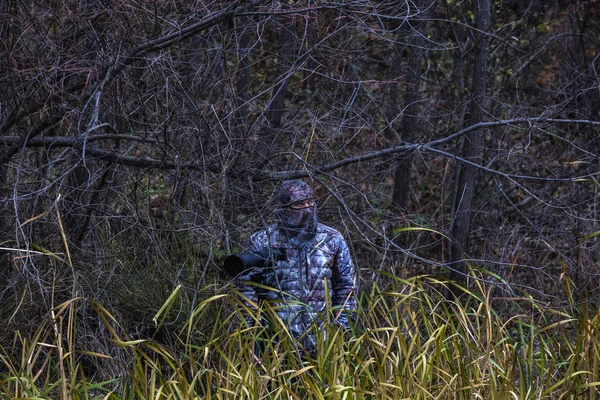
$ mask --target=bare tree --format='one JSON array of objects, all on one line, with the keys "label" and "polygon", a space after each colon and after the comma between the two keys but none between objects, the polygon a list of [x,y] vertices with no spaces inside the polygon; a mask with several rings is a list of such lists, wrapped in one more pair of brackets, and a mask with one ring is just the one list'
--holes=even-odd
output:
[{"label": "bare tree", "polygon": [[[64,278],[54,299],[82,295],[98,298],[117,309],[132,323],[150,330],[152,313],[179,283],[188,297],[180,305],[183,314],[198,297],[196,289],[210,283],[223,283],[217,272],[219,257],[240,247],[250,231],[271,219],[269,202],[280,180],[300,177],[315,185],[322,219],[345,231],[365,283],[382,278],[377,271],[390,268],[395,274],[468,272],[463,262],[492,271],[512,292],[552,296],[563,268],[593,293],[597,262],[593,251],[597,232],[598,74],[597,14],[579,7],[503,2],[499,13],[491,13],[491,2],[382,1],[118,2],[60,0],[51,4],[3,2],[0,8],[0,157],[1,235],[6,286],[0,295],[11,315],[22,299],[31,299],[23,316],[51,306],[55,272]],[[449,255],[444,236],[456,240]],[[394,177],[389,168],[404,158]],[[394,212],[394,204],[410,212]],[[593,11],[599,5],[583,1]]]}]

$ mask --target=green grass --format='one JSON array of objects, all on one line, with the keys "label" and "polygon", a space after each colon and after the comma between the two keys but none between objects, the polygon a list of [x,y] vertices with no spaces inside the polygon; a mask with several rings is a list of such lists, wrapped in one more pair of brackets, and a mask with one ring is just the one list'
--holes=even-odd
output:
[{"label": "green grass", "polygon": [[[157,339],[134,339],[123,330],[111,312],[91,299],[73,299],[54,308],[32,337],[22,337],[17,331],[11,347],[3,349],[0,359],[0,392],[3,399],[395,399],[495,399],[598,398],[600,354],[599,310],[586,306],[556,310],[522,298],[494,298],[490,288],[479,282],[465,288],[428,275],[406,280],[392,278],[386,288],[375,285],[362,291],[357,321],[351,332],[342,332],[331,325],[317,332],[318,350],[316,357],[299,357],[296,344],[268,304],[255,311],[247,310],[227,288],[209,287],[199,293],[201,300],[183,323],[164,326],[164,321],[182,291],[178,288],[155,315],[156,330],[168,330],[168,342]],[[84,311],[100,320],[108,336],[103,339],[110,351],[103,353],[78,346],[78,319]],[[106,371],[89,372],[88,364],[110,359],[120,366],[115,376],[107,376]],[[249,315],[258,320],[270,319],[275,326],[267,330],[260,325],[251,327],[238,323]],[[269,336],[259,360],[253,351],[256,340]],[[448,296],[450,284],[458,298]]]}]

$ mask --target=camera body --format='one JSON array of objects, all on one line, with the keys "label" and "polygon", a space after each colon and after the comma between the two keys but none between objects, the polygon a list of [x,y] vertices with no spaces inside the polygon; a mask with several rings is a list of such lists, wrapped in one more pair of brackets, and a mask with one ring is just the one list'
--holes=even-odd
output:
[{"label": "camera body", "polygon": [[235,255],[231,255],[225,258],[223,265],[223,269],[229,276],[234,277],[252,268],[273,268],[276,262],[284,260],[287,258],[286,249],[280,248],[263,247],[263,248],[253,251],[245,251]]}]

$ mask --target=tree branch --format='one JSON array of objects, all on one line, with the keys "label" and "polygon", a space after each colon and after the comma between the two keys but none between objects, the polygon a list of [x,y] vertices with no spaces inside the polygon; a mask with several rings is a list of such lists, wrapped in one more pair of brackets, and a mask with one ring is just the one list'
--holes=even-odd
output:
[{"label": "tree branch", "polygon": [[[47,136],[45,137],[38,137],[30,139],[27,143],[27,147],[73,147],[81,143],[81,139],[69,136]],[[147,143],[159,143],[155,139],[151,139],[137,136],[114,134],[100,134],[87,137],[88,142],[107,140],[116,140],[131,141]],[[18,136],[0,136],[0,143],[7,145],[19,144],[22,138]]]},{"label": "tree branch", "polygon": [[[353,164],[393,155],[408,151],[425,151],[439,154],[490,173],[514,180],[521,179],[543,181],[570,181],[576,179],[584,179],[600,175],[600,172],[574,177],[563,177],[551,178],[512,174],[493,169],[462,158],[435,147],[449,142],[476,129],[518,124],[530,124],[542,122],[557,124],[571,123],[596,126],[600,126],[600,121],[560,119],[547,119],[541,118],[521,118],[489,122],[483,122],[469,127],[440,139],[425,143],[417,144],[405,143],[400,145],[347,158],[321,166],[315,166],[307,163],[294,153],[286,153],[296,157],[304,164],[306,169],[300,170],[277,171],[257,170],[244,171],[230,170],[229,174],[238,175],[250,175],[253,181],[278,180],[306,178],[316,174],[322,174]],[[95,147],[88,147],[86,153],[96,158],[128,166],[142,168],[179,169],[207,170],[214,173],[222,172],[219,166],[211,166],[185,161],[161,160],[149,157],[136,157],[117,154],[112,151],[102,149]],[[82,140],[75,137],[34,137],[24,144],[28,147],[76,147],[82,145]],[[148,143],[157,143],[156,141],[138,136],[111,134],[88,135],[87,142],[106,140],[124,140]],[[0,143],[17,148],[24,139],[16,136],[0,136]]]},{"label": "tree branch", "polygon": [[106,81],[109,82],[124,69],[145,54],[165,48],[189,37],[207,28],[229,19],[233,18],[240,13],[250,9],[266,0],[249,1],[246,5],[239,7],[239,1],[207,17],[200,21],[178,31],[142,44],[138,46],[126,56],[120,60],[116,60],[106,68],[108,72]]},{"label": "tree branch", "polygon": [[[253,0],[240,7],[238,2],[232,4],[224,9],[217,12],[192,25],[178,31],[145,43],[138,46],[122,59],[118,59],[99,70],[104,72],[97,75],[103,77],[101,81],[94,85],[93,89],[83,97],[83,103],[87,103],[91,96],[95,95],[100,88],[108,83],[127,67],[144,55],[165,48],[191,36],[200,31],[234,17],[239,13],[246,11],[265,1],[266,0]],[[6,119],[0,122],[0,134],[6,132],[19,121],[35,112],[44,105],[60,100],[59,94],[45,101],[33,103],[26,107],[20,107],[12,112]],[[17,142],[13,142],[14,146],[5,153],[0,161],[0,165],[10,159],[20,148],[37,135],[43,132],[46,128],[55,124],[63,118],[66,112],[64,110],[47,121],[40,121],[35,128]],[[81,82],[68,89],[67,94],[88,86],[86,82]]]}]

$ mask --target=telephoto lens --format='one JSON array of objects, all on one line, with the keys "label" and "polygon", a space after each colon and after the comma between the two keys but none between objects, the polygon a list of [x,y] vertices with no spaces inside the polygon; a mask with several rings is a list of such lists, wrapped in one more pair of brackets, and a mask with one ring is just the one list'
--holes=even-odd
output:
[{"label": "telephoto lens", "polygon": [[274,262],[284,260],[286,257],[286,253],[285,249],[277,248],[264,247],[254,251],[247,251],[234,255],[230,255],[224,259],[223,269],[229,276],[234,277],[249,269],[258,267],[263,268],[270,268],[274,266]]}]

